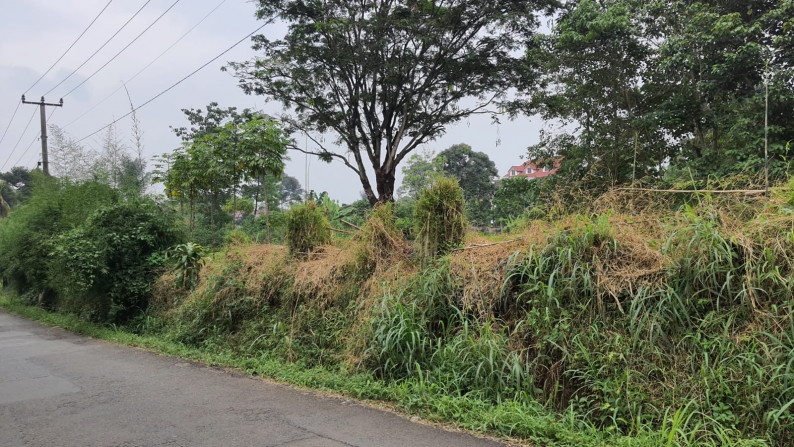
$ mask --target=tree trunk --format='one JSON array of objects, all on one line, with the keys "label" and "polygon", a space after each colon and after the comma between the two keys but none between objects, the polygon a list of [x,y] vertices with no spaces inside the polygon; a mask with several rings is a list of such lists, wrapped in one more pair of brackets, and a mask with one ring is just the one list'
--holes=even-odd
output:
[{"label": "tree trunk", "polygon": [[[254,209],[254,220],[256,219],[257,215],[258,208],[259,202],[259,192],[258,189],[254,197],[255,204]],[[258,180],[261,189],[262,183],[262,181],[261,176]]]},{"label": "tree trunk", "polygon": [[192,240],[194,235],[195,219],[195,193],[191,193],[190,198],[189,209],[190,207],[190,237]]},{"label": "tree trunk", "polygon": [[211,240],[211,247],[214,252],[215,242],[216,231],[214,223],[214,209],[216,201],[216,194],[214,190],[211,192],[210,209],[210,215],[211,235],[212,233]]},{"label": "tree trunk", "polygon": [[233,219],[233,228],[236,229],[237,227],[237,219],[236,215],[237,211],[237,199],[236,194],[238,185],[236,182],[233,188]]},{"label": "tree trunk", "polygon": [[[381,170],[376,171],[376,179],[378,194],[376,202],[383,203],[393,202],[394,200],[395,172],[393,168],[385,172]],[[371,205],[376,203],[372,203],[372,199],[370,198]]]},{"label": "tree trunk", "polygon": [[271,231],[269,219],[269,210],[268,197],[267,190],[266,179],[263,175],[263,179],[261,183],[263,191],[264,199],[263,204],[264,202],[265,218],[266,227],[267,243],[270,244],[271,242]]}]

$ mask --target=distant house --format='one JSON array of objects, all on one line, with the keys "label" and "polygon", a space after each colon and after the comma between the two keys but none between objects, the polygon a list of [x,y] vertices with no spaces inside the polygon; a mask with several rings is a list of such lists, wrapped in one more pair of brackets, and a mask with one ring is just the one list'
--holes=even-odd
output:
[{"label": "distant house", "polygon": [[[257,219],[263,216],[264,216],[265,212],[263,208],[261,208],[252,213],[247,213],[249,214],[253,214],[255,220],[256,219]],[[247,214],[241,211],[236,211],[234,218],[235,221],[239,221]]]},{"label": "distant house", "polygon": [[555,174],[560,167],[562,158],[560,158],[555,160],[551,167],[541,161],[527,161],[520,165],[512,166],[502,178],[521,177],[525,177],[529,179],[542,178]]}]

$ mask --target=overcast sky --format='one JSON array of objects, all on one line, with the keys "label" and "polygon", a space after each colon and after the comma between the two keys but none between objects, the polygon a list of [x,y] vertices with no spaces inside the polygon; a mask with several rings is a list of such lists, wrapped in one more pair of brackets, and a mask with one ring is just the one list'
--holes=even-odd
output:
[{"label": "overcast sky", "polygon": [[[6,162],[3,172],[14,166],[35,167],[40,159],[38,106],[21,105],[11,120],[23,92],[29,101],[38,101],[44,93],[46,102],[56,102],[63,97],[64,107],[54,110],[50,123],[61,126],[73,138],[82,138],[130,111],[129,102],[123,89],[117,91],[125,81],[135,106],[145,102],[210,60],[261,25],[254,17],[255,4],[244,0],[181,0],[133,44],[81,86],[69,93],[127,45],[171,6],[175,0],[151,0],[125,28],[76,73],[61,83],[144,5],[147,0],[114,0],[66,56],[34,87],[30,88],[60,56],[106,5],[109,0],[0,0],[0,136],[10,126],[0,146],[0,165]],[[256,55],[247,40],[214,62],[137,112],[144,133],[145,155],[150,156],[169,152],[181,143],[168,127],[187,124],[181,108],[201,108],[214,100],[223,107],[254,108],[273,114],[281,112],[281,104],[265,102],[263,97],[243,95],[231,73],[219,71],[226,62],[248,60]],[[424,149],[437,152],[453,144],[464,142],[489,155],[502,175],[526,153],[526,147],[538,141],[540,122],[525,117],[493,126],[489,117],[474,117],[449,129],[443,138],[426,144]],[[326,191],[335,199],[348,203],[360,198],[362,188],[353,172],[337,161],[329,165],[315,159],[309,159],[309,188],[319,192]],[[292,153],[285,172],[305,183],[306,159],[302,153]],[[133,79],[135,75],[204,18],[212,9],[216,10],[159,59]],[[130,141],[131,123],[128,117],[117,124],[118,135],[126,142]],[[284,25],[267,25],[260,33],[276,38],[285,32]],[[101,133],[82,142],[88,147],[99,148]]]}]

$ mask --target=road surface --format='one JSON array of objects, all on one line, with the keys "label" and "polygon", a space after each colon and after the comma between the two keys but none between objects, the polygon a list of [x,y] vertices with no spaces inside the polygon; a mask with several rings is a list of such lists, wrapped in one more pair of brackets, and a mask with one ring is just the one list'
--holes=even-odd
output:
[{"label": "road surface", "polygon": [[175,358],[86,338],[19,318],[0,310],[0,447],[31,446],[102,446],[117,447],[148,446],[430,446],[499,446],[496,442],[412,422],[403,417],[368,407],[346,399],[319,395]]}]

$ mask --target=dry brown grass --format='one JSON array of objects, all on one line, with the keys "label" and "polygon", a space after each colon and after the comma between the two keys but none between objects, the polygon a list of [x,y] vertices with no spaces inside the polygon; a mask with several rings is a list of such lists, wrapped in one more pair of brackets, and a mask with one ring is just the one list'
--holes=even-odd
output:
[{"label": "dry brown grass", "polygon": [[292,294],[310,305],[319,305],[320,308],[324,308],[331,304],[339,295],[340,284],[347,280],[345,270],[354,260],[354,256],[351,251],[328,245],[319,248],[310,254],[306,260],[295,260],[291,265],[291,273],[293,277]]},{"label": "dry brown grass", "polygon": [[176,274],[173,272],[167,272],[157,278],[152,286],[152,293],[149,302],[149,307],[151,311],[157,314],[169,311],[179,305],[186,297],[189,293],[184,289],[178,288],[175,282]]},{"label": "dry brown grass", "polygon": [[501,297],[501,289],[506,277],[508,259],[513,253],[528,250],[534,242],[524,237],[509,241],[494,244],[483,238],[471,235],[467,240],[467,248],[457,251],[451,256],[450,263],[452,274],[462,280],[463,292],[460,305],[464,312],[476,315],[482,321],[490,321],[493,317],[493,311]]}]

